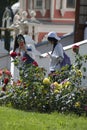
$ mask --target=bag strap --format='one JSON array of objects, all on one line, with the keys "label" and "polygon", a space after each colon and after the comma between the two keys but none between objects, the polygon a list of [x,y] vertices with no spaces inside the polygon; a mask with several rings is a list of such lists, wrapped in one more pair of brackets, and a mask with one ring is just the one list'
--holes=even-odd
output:
[{"label": "bag strap", "polygon": [[52,54],[57,44],[56,42],[53,46],[53,48],[51,54]]}]

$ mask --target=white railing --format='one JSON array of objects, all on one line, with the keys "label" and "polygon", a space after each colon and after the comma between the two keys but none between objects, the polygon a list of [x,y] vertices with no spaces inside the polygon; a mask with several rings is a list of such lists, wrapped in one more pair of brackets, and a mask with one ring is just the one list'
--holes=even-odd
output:
[{"label": "white railing", "polygon": [[[65,47],[64,48],[65,51],[70,58],[71,59],[71,63],[74,64],[75,64],[75,54],[72,50],[72,47],[75,45],[79,45],[80,49],[81,50],[79,50],[81,55],[83,55],[87,54],[87,40],[85,40],[71,45],[69,45]],[[48,54],[44,53],[46,54],[41,54],[43,55],[41,56],[45,58],[39,58],[38,60],[39,66],[43,66],[47,71],[47,76],[49,72],[49,64],[50,60],[49,57],[44,57]],[[86,75],[86,79],[82,79],[82,86],[86,87],[85,86],[87,87],[87,72],[84,74]],[[87,63],[85,63],[82,65],[86,67],[87,70]]]}]

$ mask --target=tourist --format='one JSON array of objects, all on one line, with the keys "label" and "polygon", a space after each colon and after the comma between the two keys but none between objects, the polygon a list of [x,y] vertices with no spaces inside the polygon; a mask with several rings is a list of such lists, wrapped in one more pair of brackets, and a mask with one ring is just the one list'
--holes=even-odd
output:
[{"label": "tourist", "polygon": [[63,49],[62,44],[58,41],[60,41],[60,39],[55,32],[49,32],[47,36],[48,42],[53,45],[53,48],[51,54],[48,53],[48,54],[50,57],[50,66],[49,70],[50,68],[50,73],[57,71],[55,70],[60,70],[61,66],[60,64],[63,60],[64,56],[63,53]]},{"label": "tourist", "polygon": [[[32,46],[31,46],[27,44],[26,43],[24,36],[22,34],[18,34],[15,39],[13,52],[17,51],[15,52],[20,53],[21,57],[27,57],[27,59],[26,63],[30,63],[34,61],[35,58],[33,53],[32,50]],[[28,60],[28,58],[29,58],[29,59]]]}]

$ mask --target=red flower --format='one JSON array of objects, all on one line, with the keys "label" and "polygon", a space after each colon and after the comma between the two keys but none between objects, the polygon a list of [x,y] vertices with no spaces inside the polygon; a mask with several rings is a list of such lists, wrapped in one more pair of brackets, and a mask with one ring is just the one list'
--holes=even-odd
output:
[{"label": "red flower", "polygon": [[6,91],[6,87],[4,85],[2,88],[2,91]]},{"label": "red flower", "polygon": [[72,47],[73,51],[73,52],[78,53],[79,51],[79,46],[77,45],[75,45]]},{"label": "red flower", "polygon": [[14,58],[15,56],[16,58],[17,54],[16,52],[12,52],[11,51],[10,56]]},{"label": "red flower", "polygon": [[6,85],[9,81],[9,79],[8,78],[4,78],[4,82]]},{"label": "red flower", "polygon": [[38,63],[35,61],[34,60],[32,64],[35,66],[38,66]]},{"label": "red flower", "polygon": [[17,53],[17,57],[18,56],[22,55],[19,53],[21,52]]},{"label": "red flower", "polygon": [[17,85],[20,86],[21,85],[21,81],[19,80],[17,80]]},{"label": "red flower", "polygon": [[22,57],[22,61],[25,61],[23,62],[27,61],[27,58],[26,57]]}]

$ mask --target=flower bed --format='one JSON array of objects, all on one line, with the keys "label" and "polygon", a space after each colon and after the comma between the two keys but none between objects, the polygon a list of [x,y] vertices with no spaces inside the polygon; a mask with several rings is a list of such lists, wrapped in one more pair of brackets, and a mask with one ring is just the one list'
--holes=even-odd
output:
[{"label": "flower bed", "polygon": [[[15,55],[14,61],[15,65],[19,68],[20,75],[20,79],[16,82],[13,82],[12,84],[11,78],[11,74],[9,80],[5,79],[8,77],[6,77],[2,80],[2,87],[4,83],[5,85],[5,89],[2,89],[1,87],[0,98],[0,105],[4,105],[13,107],[17,109],[20,109],[28,111],[32,111],[49,112],[55,111],[62,112],[74,112],[80,115],[83,114],[87,115],[87,89],[82,86],[81,88],[81,80],[83,76],[83,74],[81,70],[83,67],[83,71],[86,71],[86,68],[82,65],[84,64],[82,63],[87,61],[87,56],[81,56],[79,53],[79,47],[75,46],[74,45],[73,49],[76,55],[76,65],[67,66],[69,65],[67,65],[61,69],[61,70],[54,73],[48,75],[48,77],[45,77],[45,72],[44,68],[41,68],[39,67],[35,64],[24,64],[25,60],[22,60],[20,63],[19,60],[18,55]],[[1,79],[3,77],[1,72]],[[85,74],[84,77],[85,79]]]}]

